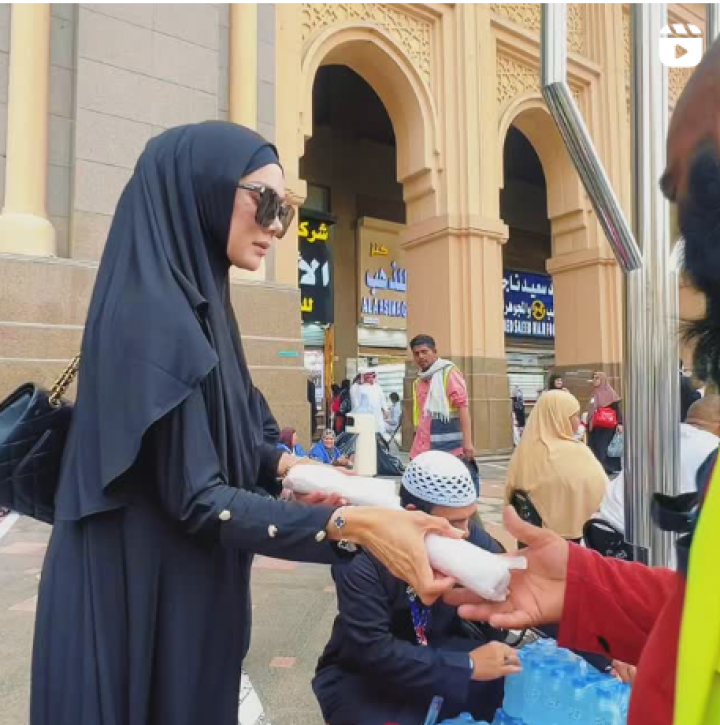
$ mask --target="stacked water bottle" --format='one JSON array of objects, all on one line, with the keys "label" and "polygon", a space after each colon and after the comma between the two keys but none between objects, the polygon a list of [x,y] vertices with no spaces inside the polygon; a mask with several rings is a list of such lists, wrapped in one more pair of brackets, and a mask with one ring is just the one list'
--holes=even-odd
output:
[{"label": "stacked water bottle", "polygon": [[[558,647],[553,639],[542,639],[519,650],[518,654],[523,668],[522,674],[507,676],[505,683],[505,695],[503,708],[497,711],[492,725],[625,725],[630,695],[630,688],[613,677],[599,672],[569,650]],[[459,717],[446,721],[440,725],[490,725],[486,723],[478,723],[465,712]]]}]

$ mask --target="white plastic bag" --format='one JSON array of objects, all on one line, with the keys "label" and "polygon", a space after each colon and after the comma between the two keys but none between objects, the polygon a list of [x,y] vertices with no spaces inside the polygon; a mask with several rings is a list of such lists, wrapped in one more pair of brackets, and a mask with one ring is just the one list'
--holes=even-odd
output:
[{"label": "white plastic bag", "polygon": [[375,506],[387,508],[400,508],[400,501],[396,491],[395,483],[391,480],[356,476],[348,476],[331,468],[311,465],[295,465],[289,471],[283,482],[284,487],[296,493],[305,494],[316,492],[321,492],[327,495],[332,494],[338,494],[354,505]]},{"label": "white plastic bag", "polygon": [[510,557],[493,554],[464,540],[453,539],[429,533],[426,538],[426,546],[430,563],[434,570],[455,578],[462,585],[485,599],[492,601],[504,601],[507,596],[511,576],[510,569],[527,569],[527,560],[523,557]]}]

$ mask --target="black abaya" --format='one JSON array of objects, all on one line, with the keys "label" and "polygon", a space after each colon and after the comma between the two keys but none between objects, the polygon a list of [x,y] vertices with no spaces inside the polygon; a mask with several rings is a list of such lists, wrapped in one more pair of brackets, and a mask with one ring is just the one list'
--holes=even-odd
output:
[{"label": "black abaya", "polygon": [[265,438],[274,421],[253,390],[229,298],[226,247],[237,181],[252,170],[277,161],[273,148],[253,132],[230,124],[209,123],[171,130],[150,142],[121,198],[99,271],[84,336],[77,402],[63,462],[54,527],[40,583],[33,657],[31,725],[236,725],[241,663],[249,645],[250,619],[249,577],[253,552],[286,559],[333,563],[343,559],[320,535],[327,525],[330,509],[285,503],[254,493],[274,478],[280,454]]},{"label": "black abaya", "polygon": [[[132,502],[124,508],[73,522],[60,522],[54,527],[41,580],[34,649],[31,712],[31,725],[179,725],[236,725],[241,666],[249,644],[250,614],[249,581],[252,552],[288,559],[329,563],[340,561],[330,545],[317,542],[315,535],[327,525],[328,512],[322,508],[285,504],[222,484],[206,420],[202,395],[198,391],[150,431],[138,461],[126,477]],[[158,449],[174,453],[157,462]],[[230,511],[231,519],[221,521],[222,511]]]}]

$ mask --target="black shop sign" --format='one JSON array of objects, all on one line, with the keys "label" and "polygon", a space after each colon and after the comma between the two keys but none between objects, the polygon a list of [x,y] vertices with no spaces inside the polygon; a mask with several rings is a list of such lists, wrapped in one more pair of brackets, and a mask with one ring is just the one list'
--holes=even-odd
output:
[{"label": "black shop sign", "polygon": [[298,276],[302,321],[307,323],[326,324],[334,322],[333,276],[331,253],[329,242],[334,219],[331,217],[301,210],[298,229],[299,241]]}]

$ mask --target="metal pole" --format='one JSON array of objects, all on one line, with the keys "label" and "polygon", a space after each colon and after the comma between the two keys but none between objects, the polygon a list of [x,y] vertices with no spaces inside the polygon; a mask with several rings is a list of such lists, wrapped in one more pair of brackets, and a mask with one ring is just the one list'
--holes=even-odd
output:
[{"label": "metal pole", "polygon": [[542,71],[543,94],[618,261],[626,276],[625,334],[625,369],[626,451],[625,457],[626,535],[636,545],[641,558],[656,564],[667,564],[670,540],[650,524],[650,504],[653,491],[674,493],[678,484],[679,410],[679,382],[677,336],[677,275],[671,271],[668,211],[657,185],[664,163],[664,145],[667,126],[667,81],[657,55],[657,42],[666,14],[665,5],[633,5],[633,42],[635,57],[634,102],[633,107],[635,146],[635,214],[640,246],[636,243],[566,83],[566,38],[565,5],[543,4]]},{"label": "metal pole", "polygon": [[659,60],[656,43],[667,20],[667,5],[644,3],[632,5],[633,77],[633,206],[635,234],[643,253],[643,268],[627,276],[626,349],[625,372],[629,394],[626,400],[628,426],[625,492],[626,538],[638,547],[648,550],[651,565],[667,565],[672,540],[650,522],[650,507],[653,493],[659,491],[670,494],[679,493],[679,401],[677,273],[671,261],[668,206],[657,183],[665,167],[665,141],[667,133],[667,71]]},{"label": "metal pole", "polygon": [[710,47],[714,41],[720,34],[720,4],[714,4],[710,3],[706,5],[706,16],[707,20],[706,25],[706,34],[705,45],[706,49]]},{"label": "metal pole", "polygon": [[642,263],[641,253],[593,144],[588,130],[567,84],[567,38],[566,5],[559,3],[545,3],[542,7],[542,89],[543,95],[583,184],[588,194],[599,221],[622,269],[626,272],[640,267]]}]

